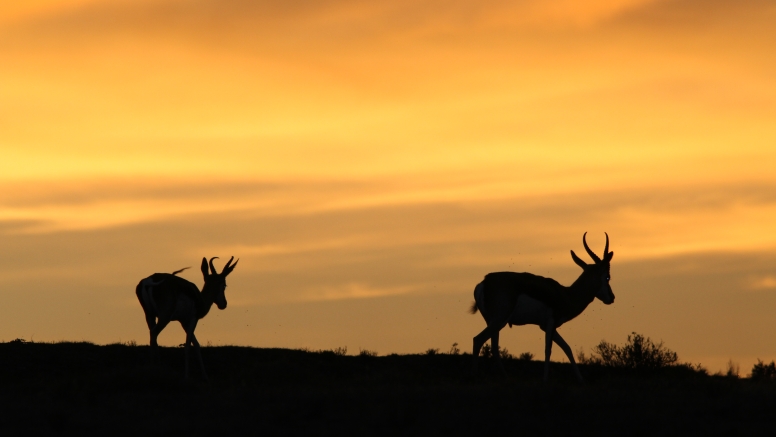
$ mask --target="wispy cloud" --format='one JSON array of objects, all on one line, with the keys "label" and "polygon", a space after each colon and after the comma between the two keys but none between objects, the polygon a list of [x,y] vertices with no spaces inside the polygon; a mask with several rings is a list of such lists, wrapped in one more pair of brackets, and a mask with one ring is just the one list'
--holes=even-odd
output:
[{"label": "wispy cloud", "polygon": [[[623,248],[618,256],[628,259],[697,252],[759,250],[776,246],[771,231],[771,218],[776,211],[775,190],[771,183],[703,185],[679,187],[656,186],[640,188],[526,193],[511,185],[500,186],[488,180],[426,181],[420,176],[395,183],[390,180],[297,182],[223,182],[199,183],[174,182],[140,183],[113,181],[75,183],[7,185],[0,198],[0,220],[5,234],[32,233],[46,234],[107,228],[120,229],[139,225],[221,220],[244,223],[245,241],[226,248],[262,257],[315,251],[460,242],[488,242],[522,240],[531,235],[526,252],[551,251],[577,241],[582,231],[608,231]],[[260,231],[263,225],[275,230],[282,223],[285,230],[276,236]]]},{"label": "wispy cloud", "polygon": [[[756,290],[771,289],[776,289],[776,276],[772,275],[767,275],[769,276],[764,276],[756,279],[752,281],[750,285],[752,289]],[[776,269],[776,267],[773,268]]]},{"label": "wispy cloud", "polygon": [[[125,177],[139,180],[161,176],[180,178],[361,179],[423,174],[429,179],[441,173],[510,179],[535,190],[574,186],[638,185],[657,177],[666,183],[771,178],[774,132],[770,128],[776,96],[770,71],[770,7],[765,2],[623,1],[584,2],[556,1],[487,2],[345,1],[315,2],[163,1],[102,1],[63,9],[0,28],[0,53],[5,64],[0,74],[0,137],[5,153],[0,169],[4,179],[27,180]],[[744,20],[757,31],[726,32]],[[701,23],[688,30],[681,25],[688,14]],[[578,17],[591,25],[556,25]],[[520,20],[554,23],[534,26]]]},{"label": "wispy cloud", "polygon": [[399,295],[409,293],[418,288],[411,286],[387,287],[377,287],[361,283],[348,283],[337,286],[321,287],[311,288],[300,296],[300,300],[309,301],[352,299],[360,299]]}]

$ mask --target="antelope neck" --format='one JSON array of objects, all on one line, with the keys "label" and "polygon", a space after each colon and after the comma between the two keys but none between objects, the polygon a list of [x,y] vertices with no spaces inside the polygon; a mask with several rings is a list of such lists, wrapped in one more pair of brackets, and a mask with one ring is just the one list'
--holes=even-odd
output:
[{"label": "antelope neck", "polygon": [[567,308],[564,308],[565,315],[567,316],[567,320],[571,320],[583,312],[586,308],[595,298],[596,289],[587,285],[587,281],[584,272],[570,287],[564,287],[567,295]]},{"label": "antelope neck", "polygon": [[211,287],[208,287],[206,283],[199,295],[200,297],[197,303],[197,317],[200,319],[204,317],[210,310],[214,302],[214,293]]}]

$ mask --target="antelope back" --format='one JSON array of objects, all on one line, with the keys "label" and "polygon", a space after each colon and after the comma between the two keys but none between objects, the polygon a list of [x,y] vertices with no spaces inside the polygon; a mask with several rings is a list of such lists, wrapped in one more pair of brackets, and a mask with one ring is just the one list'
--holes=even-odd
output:
[{"label": "antelope back", "polygon": [[156,317],[162,317],[171,316],[175,311],[178,299],[181,294],[186,296],[193,302],[199,301],[199,290],[196,285],[180,277],[166,273],[156,273],[140,281],[136,289],[136,294],[146,314]]}]

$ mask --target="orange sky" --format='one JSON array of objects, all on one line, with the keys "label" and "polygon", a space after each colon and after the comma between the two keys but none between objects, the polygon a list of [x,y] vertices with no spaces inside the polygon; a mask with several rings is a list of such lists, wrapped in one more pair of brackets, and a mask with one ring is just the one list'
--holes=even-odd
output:
[{"label": "orange sky", "polygon": [[[771,1],[602,0],[598,1],[401,1],[93,0],[39,0],[0,6],[0,230],[4,235],[0,280],[6,303],[0,307],[0,339],[147,341],[143,317],[132,290],[148,274],[197,264],[201,256],[241,257],[228,288],[229,309],[209,315],[197,331],[202,343],[290,347],[373,349],[381,353],[416,352],[457,342],[466,347],[485,322],[465,313],[474,285],[489,271],[509,269],[552,276],[567,284],[579,273],[567,250],[580,251],[584,231],[600,252],[605,230],[612,237],[614,306],[596,304],[560,330],[574,349],[593,347],[601,338],[621,343],[632,330],[664,341],[684,358],[718,369],[731,357],[748,370],[756,358],[776,359],[776,325],[769,309],[776,307],[776,175],[776,59],[772,56],[776,7]],[[506,332],[503,341],[512,352],[543,350],[539,328],[527,327]],[[161,335],[164,344],[179,344],[183,334],[175,327]],[[184,275],[201,284],[195,268]]]}]

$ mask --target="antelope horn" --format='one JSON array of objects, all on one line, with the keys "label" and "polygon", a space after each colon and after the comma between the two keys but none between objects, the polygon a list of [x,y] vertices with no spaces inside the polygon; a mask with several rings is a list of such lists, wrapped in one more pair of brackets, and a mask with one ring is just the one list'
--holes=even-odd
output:
[{"label": "antelope horn", "polygon": [[213,264],[213,260],[215,259],[219,259],[219,257],[214,257],[210,259],[209,264],[211,270],[211,274],[214,275],[218,274],[217,273],[216,269]]},{"label": "antelope horn", "polygon": [[591,250],[586,242],[586,231],[583,237],[583,244],[585,249],[589,255],[596,263],[600,263],[601,259]]},{"label": "antelope horn", "polygon": [[228,262],[226,264],[223,270],[222,269],[222,273],[227,270],[230,266],[233,260],[234,260],[234,256],[232,256]]},{"label": "antelope horn", "polygon": [[605,232],[606,238],[606,242],[604,251],[604,255],[605,257],[608,255],[609,241],[608,233]]}]

